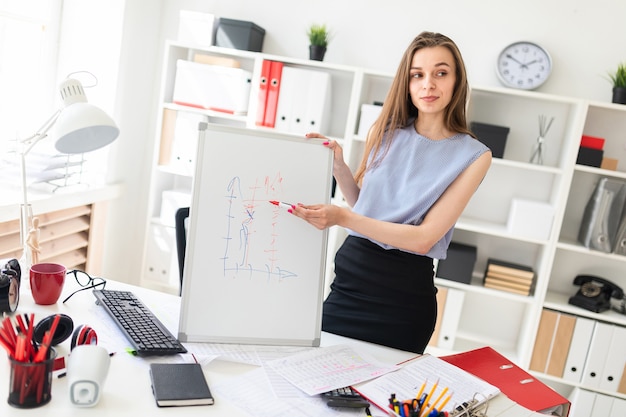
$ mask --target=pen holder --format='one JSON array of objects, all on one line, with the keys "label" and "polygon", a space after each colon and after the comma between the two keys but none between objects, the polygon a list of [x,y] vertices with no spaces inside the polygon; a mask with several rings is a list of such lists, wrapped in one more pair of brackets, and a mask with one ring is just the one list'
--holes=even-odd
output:
[{"label": "pen holder", "polygon": [[39,362],[19,361],[9,357],[10,367],[10,372],[9,393],[8,402],[11,406],[19,408],[35,408],[46,404],[50,401],[51,397],[52,374],[54,361],[57,355],[54,349],[50,347],[48,358]]}]

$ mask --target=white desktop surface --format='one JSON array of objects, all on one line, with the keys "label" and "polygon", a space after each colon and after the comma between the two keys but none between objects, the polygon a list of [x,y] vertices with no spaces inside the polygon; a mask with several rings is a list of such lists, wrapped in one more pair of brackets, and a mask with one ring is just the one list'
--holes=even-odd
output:
[{"label": "white desktop surface", "polygon": [[[7,359],[0,360],[0,416],[30,415],[45,416],[77,416],[132,415],[136,416],[185,415],[224,416],[233,417],[250,415],[213,392],[216,404],[208,406],[171,407],[157,408],[152,392],[148,366],[149,361],[162,361],[163,357],[147,358],[137,357],[123,351],[116,351],[112,358],[108,374],[103,386],[100,400],[96,406],[88,408],[80,408],[73,405],[69,398],[67,378],[52,378],[52,398],[48,404],[34,409],[21,409],[10,406],[7,401],[9,388],[9,364]],[[49,315],[57,313],[67,314],[73,319],[75,327],[84,324],[91,326],[98,334],[100,346],[106,347],[107,343],[103,338],[117,330],[102,307],[95,305],[95,299],[89,290],[77,293],[64,305],[61,301],[74,290],[79,288],[72,276],[67,276],[63,293],[56,304],[48,306],[34,304],[27,281],[23,279],[20,294],[21,298],[17,313],[34,313],[36,322]],[[176,336],[176,331],[180,301],[180,297],[108,280],[106,289],[132,290]],[[382,362],[395,364],[415,356],[415,354],[322,332],[321,345],[326,346],[341,344],[350,345]],[[259,366],[236,363],[224,360],[215,360],[202,367],[210,387],[241,375]],[[490,409],[509,408],[511,401],[502,394],[491,401]],[[70,341],[66,340],[56,347],[60,355],[67,355],[70,350]],[[371,406],[373,416],[385,416],[384,412]],[[357,413],[352,412],[345,415],[364,416],[365,412]]]}]

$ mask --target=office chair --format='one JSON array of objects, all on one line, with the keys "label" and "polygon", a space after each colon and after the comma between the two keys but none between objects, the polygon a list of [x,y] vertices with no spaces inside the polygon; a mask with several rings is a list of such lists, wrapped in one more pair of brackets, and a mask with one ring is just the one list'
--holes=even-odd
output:
[{"label": "office chair", "polygon": [[175,214],[175,230],[177,254],[178,259],[180,282],[180,287],[179,294],[182,294],[183,275],[186,246],[186,239],[187,231],[186,220],[188,219],[190,210],[189,207],[178,208]]}]

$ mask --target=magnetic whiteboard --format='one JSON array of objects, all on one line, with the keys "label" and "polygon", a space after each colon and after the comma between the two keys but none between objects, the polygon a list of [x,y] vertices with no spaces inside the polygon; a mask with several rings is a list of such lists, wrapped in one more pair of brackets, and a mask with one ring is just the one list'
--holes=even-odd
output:
[{"label": "magnetic whiteboard", "polygon": [[185,262],[179,330],[180,341],[282,345],[319,346],[327,243],[327,231],[320,231],[281,207],[270,204],[270,200],[307,204],[329,203],[332,183],[332,152],[318,140],[269,131],[253,130],[201,123]]}]

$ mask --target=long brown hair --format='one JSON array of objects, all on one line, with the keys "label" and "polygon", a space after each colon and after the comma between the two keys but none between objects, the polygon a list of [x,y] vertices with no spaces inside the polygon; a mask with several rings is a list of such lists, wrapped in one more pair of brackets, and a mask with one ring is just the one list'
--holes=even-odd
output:
[{"label": "long brown hair", "polygon": [[[466,106],[469,93],[469,86],[465,66],[460,52],[456,44],[449,38],[442,34],[430,32],[422,32],[412,41],[404,53],[383,106],[380,114],[372,126],[369,132],[362,161],[355,175],[355,180],[360,184],[367,169],[374,163],[380,161],[390,146],[393,131],[406,126],[410,119],[418,116],[418,110],[412,102],[409,91],[410,70],[414,54],[420,49],[441,46],[445,47],[452,53],[455,64],[455,69],[456,80],[453,95],[449,104],[444,111],[444,121],[446,128],[454,132],[463,133],[474,136],[467,127],[466,114]],[[389,136],[384,151],[380,150],[385,134]]]}]

